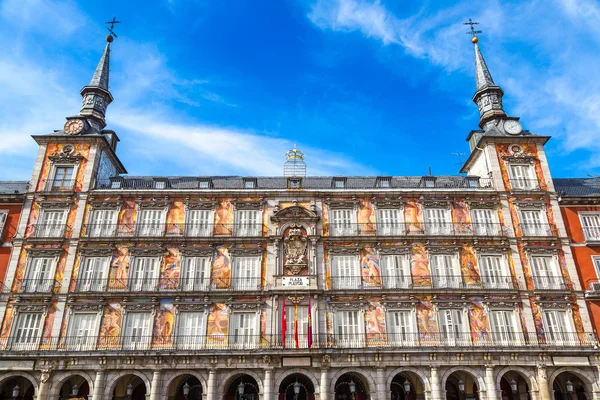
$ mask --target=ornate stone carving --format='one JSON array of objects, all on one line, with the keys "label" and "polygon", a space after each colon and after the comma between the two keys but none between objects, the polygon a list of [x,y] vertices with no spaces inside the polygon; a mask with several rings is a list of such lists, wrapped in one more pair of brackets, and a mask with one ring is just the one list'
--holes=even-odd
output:
[{"label": "ornate stone carving", "polygon": [[524,249],[528,254],[539,254],[554,255],[558,254],[558,248],[554,247],[546,246],[525,246]]},{"label": "ornate stone carving", "polygon": [[524,163],[533,164],[535,160],[535,156],[520,154],[516,153],[512,155],[501,156],[503,160],[509,163],[519,163],[523,164]]},{"label": "ornate stone carving", "polygon": [[229,249],[229,253],[236,256],[240,255],[259,256],[263,255],[264,251],[265,250],[261,247],[251,248],[233,247]]},{"label": "ornate stone carving", "polygon": [[546,206],[547,205],[545,201],[540,199],[541,200],[515,200],[514,203],[520,208],[530,208],[543,210]]},{"label": "ornate stone carving", "polygon": [[155,208],[160,209],[164,208],[168,208],[172,202],[167,198],[161,200],[157,199],[147,200],[142,200],[140,199],[136,201],[136,202],[140,208],[150,208],[148,209]]},{"label": "ornate stone carving", "polygon": [[39,207],[44,208],[66,209],[70,208],[72,204],[72,200],[42,200],[38,202]]},{"label": "ornate stone carving", "polygon": [[346,209],[350,208],[351,209],[358,206],[360,200],[356,199],[346,200],[334,200],[328,199],[324,201],[326,202],[324,203],[328,205],[329,209]]},{"label": "ornate stone carving", "polygon": [[39,256],[41,257],[46,256],[51,257],[58,256],[62,254],[64,250],[62,248],[58,248],[52,247],[54,248],[40,247],[32,247],[25,249],[27,253],[35,256]]},{"label": "ornate stone carving", "polygon": [[420,203],[425,207],[438,208],[450,208],[452,201],[452,199],[448,198],[444,199],[430,198],[421,197],[420,199]]},{"label": "ornate stone carving", "polygon": [[482,208],[491,209],[497,209],[499,205],[499,199],[489,199],[484,200],[466,200],[465,203],[472,209],[484,209]]},{"label": "ornate stone carving", "polygon": [[381,303],[387,309],[412,309],[417,303],[417,301],[388,301],[383,300]]},{"label": "ornate stone carving", "polygon": [[110,256],[114,253],[114,249],[111,247],[102,247],[96,246],[92,247],[86,246],[81,248],[80,249],[80,254],[87,256]]},{"label": "ornate stone carving", "polygon": [[188,209],[193,210],[211,210],[216,209],[217,203],[216,201],[185,201],[184,203],[187,207]]},{"label": "ornate stone carving", "polygon": [[79,164],[85,157],[79,153],[74,153],[74,145],[64,145],[60,152],[56,152],[48,157],[52,162],[56,163],[75,164]]},{"label": "ornate stone carving", "polygon": [[161,256],[165,254],[165,249],[161,247],[133,247],[129,248],[129,253],[134,256]]},{"label": "ornate stone carving", "polygon": [[103,302],[85,303],[78,303],[70,302],[68,303],[70,310],[75,311],[102,311],[105,305]]},{"label": "ornate stone carving", "polygon": [[200,302],[179,302],[175,304],[176,309],[178,312],[183,311],[204,311],[204,312],[208,311],[208,307],[210,306],[210,303]]},{"label": "ornate stone carving", "polygon": [[158,304],[155,302],[127,302],[123,301],[122,304],[123,308],[127,310],[128,311],[150,311],[154,312]]},{"label": "ornate stone carving", "polygon": [[348,255],[359,254],[360,250],[360,247],[356,246],[331,246],[327,248],[328,254],[333,255]]},{"label": "ornate stone carving", "polygon": [[264,208],[265,202],[264,200],[250,201],[234,200],[230,202],[234,205],[234,206],[236,210],[261,210]]},{"label": "ornate stone carving", "polygon": [[432,301],[437,307],[441,309],[456,308],[463,308],[467,306],[468,306],[469,302],[465,300],[459,300],[461,299],[453,300],[445,300],[433,299]]},{"label": "ornate stone carving", "polygon": [[308,242],[301,229],[299,228],[291,228],[288,232],[287,236],[284,240],[284,244],[285,262],[284,266],[291,271],[293,275],[299,274],[303,269],[307,267],[307,254]]},{"label": "ornate stone carving", "polygon": [[430,254],[457,254],[460,250],[460,246],[426,246],[426,251]]},{"label": "ornate stone carving", "polygon": [[183,256],[200,256],[209,257],[213,255],[215,251],[214,249],[210,248],[197,248],[187,247],[183,247],[179,250]]},{"label": "ornate stone carving", "polygon": [[98,200],[94,199],[89,202],[90,206],[94,209],[110,209],[117,210],[121,207],[122,203],[121,199],[117,200]]},{"label": "ornate stone carving", "polygon": [[502,242],[502,243],[491,245],[484,245],[474,244],[473,246],[473,250],[478,253],[482,254],[500,254],[498,255],[506,254],[506,252],[509,247],[510,246],[506,243]]},{"label": "ornate stone carving", "polygon": [[544,309],[569,309],[573,306],[572,305],[571,301],[567,300],[558,301],[554,300],[544,300],[538,299],[533,301],[535,302],[534,303]]},{"label": "ornate stone carving", "polygon": [[402,209],[404,205],[404,202],[401,197],[398,199],[373,199],[372,202],[376,207],[380,209],[385,208],[389,208]]},{"label": "ornate stone carving", "polygon": [[387,247],[380,247],[378,248],[379,254],[392,255],[405,255],[411,253],[412,250],[411,247],[405,246],[391,246]]},{"label": "ornate stone carving", "polygon": [[308,210],[300,206],[295,205],[281,210],[279,210],[279,205],[277,205],[275,209],[275,213],[270,219],[274,222],[303,221],[304,222],[315,222],[319,220],[319,218],[313,210]]}]

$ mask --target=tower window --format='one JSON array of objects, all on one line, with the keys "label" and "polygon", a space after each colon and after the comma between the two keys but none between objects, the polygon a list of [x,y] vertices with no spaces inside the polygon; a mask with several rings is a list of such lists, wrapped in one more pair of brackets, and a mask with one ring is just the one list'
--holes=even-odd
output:
[{"label": "tower window", "polygon": [[301,187],[301,179],[288,179],[288,188],[293,189],[300,189]]},{"label": "tower window", "polygon": [[346,180],[343,178],[334,178],[333,181],[333,187],[338,189],[342,189],[346,187]]},{"label": "tower window", "polygon": [[72,189],[74,185],[74,166],[57,166],[55,170],[54,176],[50,190],[53,191],[59,191]]},{"label": "tower window", "polygon": [[256,179],[252,178],[246,178],[248,179],[244,179],[244,188],[247,189],[254,189],[258,186],[257,185]]}]

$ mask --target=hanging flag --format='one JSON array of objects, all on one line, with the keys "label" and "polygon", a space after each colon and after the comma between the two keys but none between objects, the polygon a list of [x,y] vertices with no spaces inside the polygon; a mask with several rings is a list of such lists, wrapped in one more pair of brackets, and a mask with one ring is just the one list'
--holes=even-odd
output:
[{"label": "hanging flag", "polygon": [[286,298],[284,295],[283,298],[282,319],[281,323],[282,331],[282,343],[284,349],[286,346],[286,335],[287,325],[286,304]]},{"label": "hanging flag", "polygon": [[307,340],[308,348],[311,349],[312,345],[312,321],[311,312],[310,295],[308,296],[308,300],[307,323],[308,321],[307,330]]},{"label": "hanging flag", "polygon": [[298,322],[298,302],[296,301],[293,303],[295,304],[294,313],[294,337],[295,347],[299,349],[299,341]]}]

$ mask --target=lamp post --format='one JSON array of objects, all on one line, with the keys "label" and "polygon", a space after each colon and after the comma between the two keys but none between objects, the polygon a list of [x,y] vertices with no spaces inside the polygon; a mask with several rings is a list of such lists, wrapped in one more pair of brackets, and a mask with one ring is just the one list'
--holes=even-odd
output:
[{"label": "lamp post", "polygon": [[570,396],[573,393],[574,387],[573,383],[569,380],[567,380],[566,385],[567,392],[568,392]]},{"label": "lamp post", "polygon": [[238,390],[239,399],[241,399],[244,393],[245,386],[242,381],[241,381],[237,388]]},{"label": "lamp post", "polygon": [[294,394],[294,396],[295,400],[298,400],[299,394],[300,393],[301,385],[296,381],[293,386]]},{"label": "lamp post", "polygon": [[514,379],[510,381],[510,386],[513,394],[516,394],[518,390],[518,385],[517,383]]},{"label": "lamp post", "polygon": [[355,400],[355,398],[356,384],[354,383],[352,379],[351,380],[349,384],[349,388],[351,395],[352,400]]},{"label": "lamp post", "polygon": [[458,387],[460,392],[463,393],[464,393],[465,389],[465,383],[461,380],[459,380],[458,383]]},{"label": "lamp post", "polygon": [[72,387],[71,393],[71,397],[77,397],[79,389],[79,386],[76,384],[75,383]]},{"label": "lamp post", "polygon": [[403,385],[406,396],[407,395],[410,393],[411,385],[410,381],[407,379],[406,379]]},{"label": "lamp post", "polygon": [[17,400],[16,399],[19,395],[20,389],[21,388],[17,385],[13,388],[12,393],[13,400]]},{"label": "lamp post", "polygon": [[186,400],[188,399],[189,394],[190,390],[190,386],[189,385],[186,380],[186,382],[183,387],[183,394]]},{"label": "lamp post", "polygon": [[129,383],[126,388],[126,393],[127,397],[131,398],[133,391],[133,387],[131,383]]}]

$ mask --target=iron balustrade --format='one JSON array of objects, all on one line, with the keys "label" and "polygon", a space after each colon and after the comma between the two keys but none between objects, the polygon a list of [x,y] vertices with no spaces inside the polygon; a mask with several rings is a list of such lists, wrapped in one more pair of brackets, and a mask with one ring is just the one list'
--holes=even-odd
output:
[{"label": "iron balustrade", "polygon": [[[281,334],[239,335],[211,334],[213,335],[125,336],[106,337],[88,336],[73,336],[43,337],[35,336],[3,338],[0,342],[0,352],[78,352],[171,351],[176,352],[201,351],[205,352],[263,350],[305,351],[309,349],[308,334],[298,334],[298,343],[293,337],[286,335],[285,340]],[[364,333],[332,334],[312,334],[310,350],[326,349],[413,349],[417,351],[423,349],[475,348],[479,347],[509,349],[518,347],[529,348],[595,348],[598,344],[597,336],[590,332],[527,332],[505,331],[431,333],[406,332],[402,333]]]},{"label": "iron balustrade", "polygon": [[540,190],[540,185],[538,179],[513,178],[508,181],[510,181],[510,185],[512,190]]},{"label": "iron balustrade", "polygon": [[443,289],[502,289],[513,290],[519,288],[516,278],[509,275],[481,276],[447,275],[425,275],[397,276],[379,275],[371,276],[366,275],[344,276],[331,276],[328,280],[329,284],[328,287],[333,290],[369,290],[392,289],[432,289],[436,288]]},{"label": "iron balustrade", "polygon": [[48,293],[52,292],[57,283],[60,283],[54,279],[37,279],[24,279],[20,281],[17,281],[18,285],[18,293]]},{"label": "iron balustrade", "polygon": [[590,297],[591,296],[600,296],[600,280],[598,279],[592,279],[587,281],[587,287],[586,296]]},{"label": "iron balustrade", "polygon": [[265,279],[258,277],[248,277],[238,278],[234,277],[226,278],[187,278],[183,276],[178,278],[100,278],[78,279],[75,283],[74,292],[94,292],[98,293],[107,292],[113,293],[117,292],[126,293],[149,292],[216,292],[239,291],[260,291],[269,287]]},{"label": "iron balustrade", "polygon": [[29,189],[29,183],[23,182],[0,182],[0,194],[21,194],[26,193]]},{"label": "iron balustrade", "polygon": [[556,237],[558,236],[558,232],[556,228],[550,224],[526,224],[520,223],[519,226],[522,236],[545,237],[553,236]]},{"label": "iron balustrade", "polygon": [[68,229],[65,223],[59,224],[34,224],[30,226],[31,228],[26,234],[30,232],[30,237],[39,238],[64,238],[66,233]]},{"label": "iron balustrade", "polygon": [[582,232],[586,241],[600,242],[600,227],[582,227]]},{"label": "iron balustrade", "polygon": [[56,180],[50,180],[45,183],[44,187],[44,191],[49,192],[70,192],[74,191],[76,183],[76,179],[64,180],[54,179]]},{"label": "iron balustrade", "polygon": [[211,224],[197,223],[199,224],[155,223],[119,224],[109,224],[103,223],[93,224],[84,224],[82,231],[84,237],[92,238],[137,237],[145,237],[149,238],[156,237],[188,237],[192,238],[209,237],[229,236],[240,237],[263,237],[263,223],[227,224],[223,223]]},{"label": "iron balustrade", "polygon": [[532,277],[534,289],[541,290],[567,290],[568,288],[563,277],[561,276],[543,276],[535,275]]},{"label": "iron balustrade", "polygon": [[507,231],[503,229],[501,224],[491,223],[429,223],[425,222],[409,223],[382,222],[374,223],[342,223],[331,221],[328,225],[328,232],[330,236],[428,236],[426,235],[436,236],[507,236]]}]

